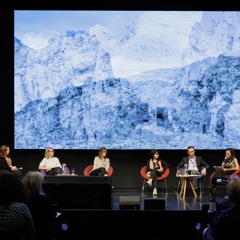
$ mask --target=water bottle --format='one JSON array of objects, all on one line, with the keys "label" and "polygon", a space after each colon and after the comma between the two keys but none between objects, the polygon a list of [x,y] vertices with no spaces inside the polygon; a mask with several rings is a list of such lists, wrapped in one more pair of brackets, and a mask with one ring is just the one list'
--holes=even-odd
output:
[{"label": "water bottle", "polygon": [[66,175],[66,164],[64,162],[62,165],[62,175]]},{"label": "water bottle", "polygon": [[187,164],[184,164],[184,174],[187,175],[188,174],[187,169]]}]

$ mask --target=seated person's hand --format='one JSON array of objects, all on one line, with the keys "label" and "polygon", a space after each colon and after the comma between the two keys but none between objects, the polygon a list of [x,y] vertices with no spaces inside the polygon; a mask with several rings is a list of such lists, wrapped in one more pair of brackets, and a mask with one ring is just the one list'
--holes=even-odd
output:
[{"label": "seated person's hand", "polygon": [[147,172],[146,176],[149,177],[150,177],[151,173],[152,172]]},{"label": "seated person's hand", "polygon": [[201,171],[202,176],[203,175],[206,175],[206,168],[203,168]]}]

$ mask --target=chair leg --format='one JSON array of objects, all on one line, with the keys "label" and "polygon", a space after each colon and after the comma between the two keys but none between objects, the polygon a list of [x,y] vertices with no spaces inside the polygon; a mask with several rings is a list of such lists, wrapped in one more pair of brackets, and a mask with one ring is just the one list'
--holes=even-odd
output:
[{"label": "chair leg", "polygon": [[167,185],[166,180],[165,178],[162,182],[163,188],[165,188],[165,192],[166,194],[168,190],[167,189]]},{"label": "chair leg", "polygon": [[202,196],[204,191],[203,188],[202,183],[202,179],[199,180],[200,196]]},{"label": "chair leg", "polygon": [[114,205],[114,186],[112,186],[112,209]]},{"label": "chair leg", "polygon": [[167,193],[168,192],[166,179],[162,180],[161,181],[162,189],[165,189],[165,193]]},{"label": "chair leg", "polygon": [[181,180],[182,179],[178,178],[178,184],[177,189],[177,193],[179,193],[180,188],[181,184]]},{"label": "chair leg", "polygon": [[142,188],[142,196],[144,193],[145,184],[146,180],[144,178]]},{"label": "chair leg", "polygon": [[200,195],[201,197],[203,192],[202,185],[202,181],[200,181]]}]

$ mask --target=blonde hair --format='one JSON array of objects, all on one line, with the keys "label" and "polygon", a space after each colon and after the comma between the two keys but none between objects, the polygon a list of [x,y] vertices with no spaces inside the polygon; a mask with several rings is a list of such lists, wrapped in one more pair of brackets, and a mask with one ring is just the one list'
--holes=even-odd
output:
[{"label": "blonde hair", "polygon": [[7,145],[2,145],[0,149],[0,155],[1,157],[5,157],[7,155],[5,154],[6,152],[9,148],[9,146]]},{"label": "blonde hair", "polygon": [[47,149],[46,147],[45,154],[45,158],[49,158],[48,154],[50,151],[51,149],[54,153],[54,149],[52,147],[48,147]]}]

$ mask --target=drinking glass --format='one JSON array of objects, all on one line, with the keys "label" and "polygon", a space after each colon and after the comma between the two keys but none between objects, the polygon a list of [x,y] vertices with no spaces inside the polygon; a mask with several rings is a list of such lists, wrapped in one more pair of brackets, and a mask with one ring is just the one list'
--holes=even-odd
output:
[{"label": "drinking glass", "polygon": [[71,175],[75,175],[75,168],[71,168]]}]

